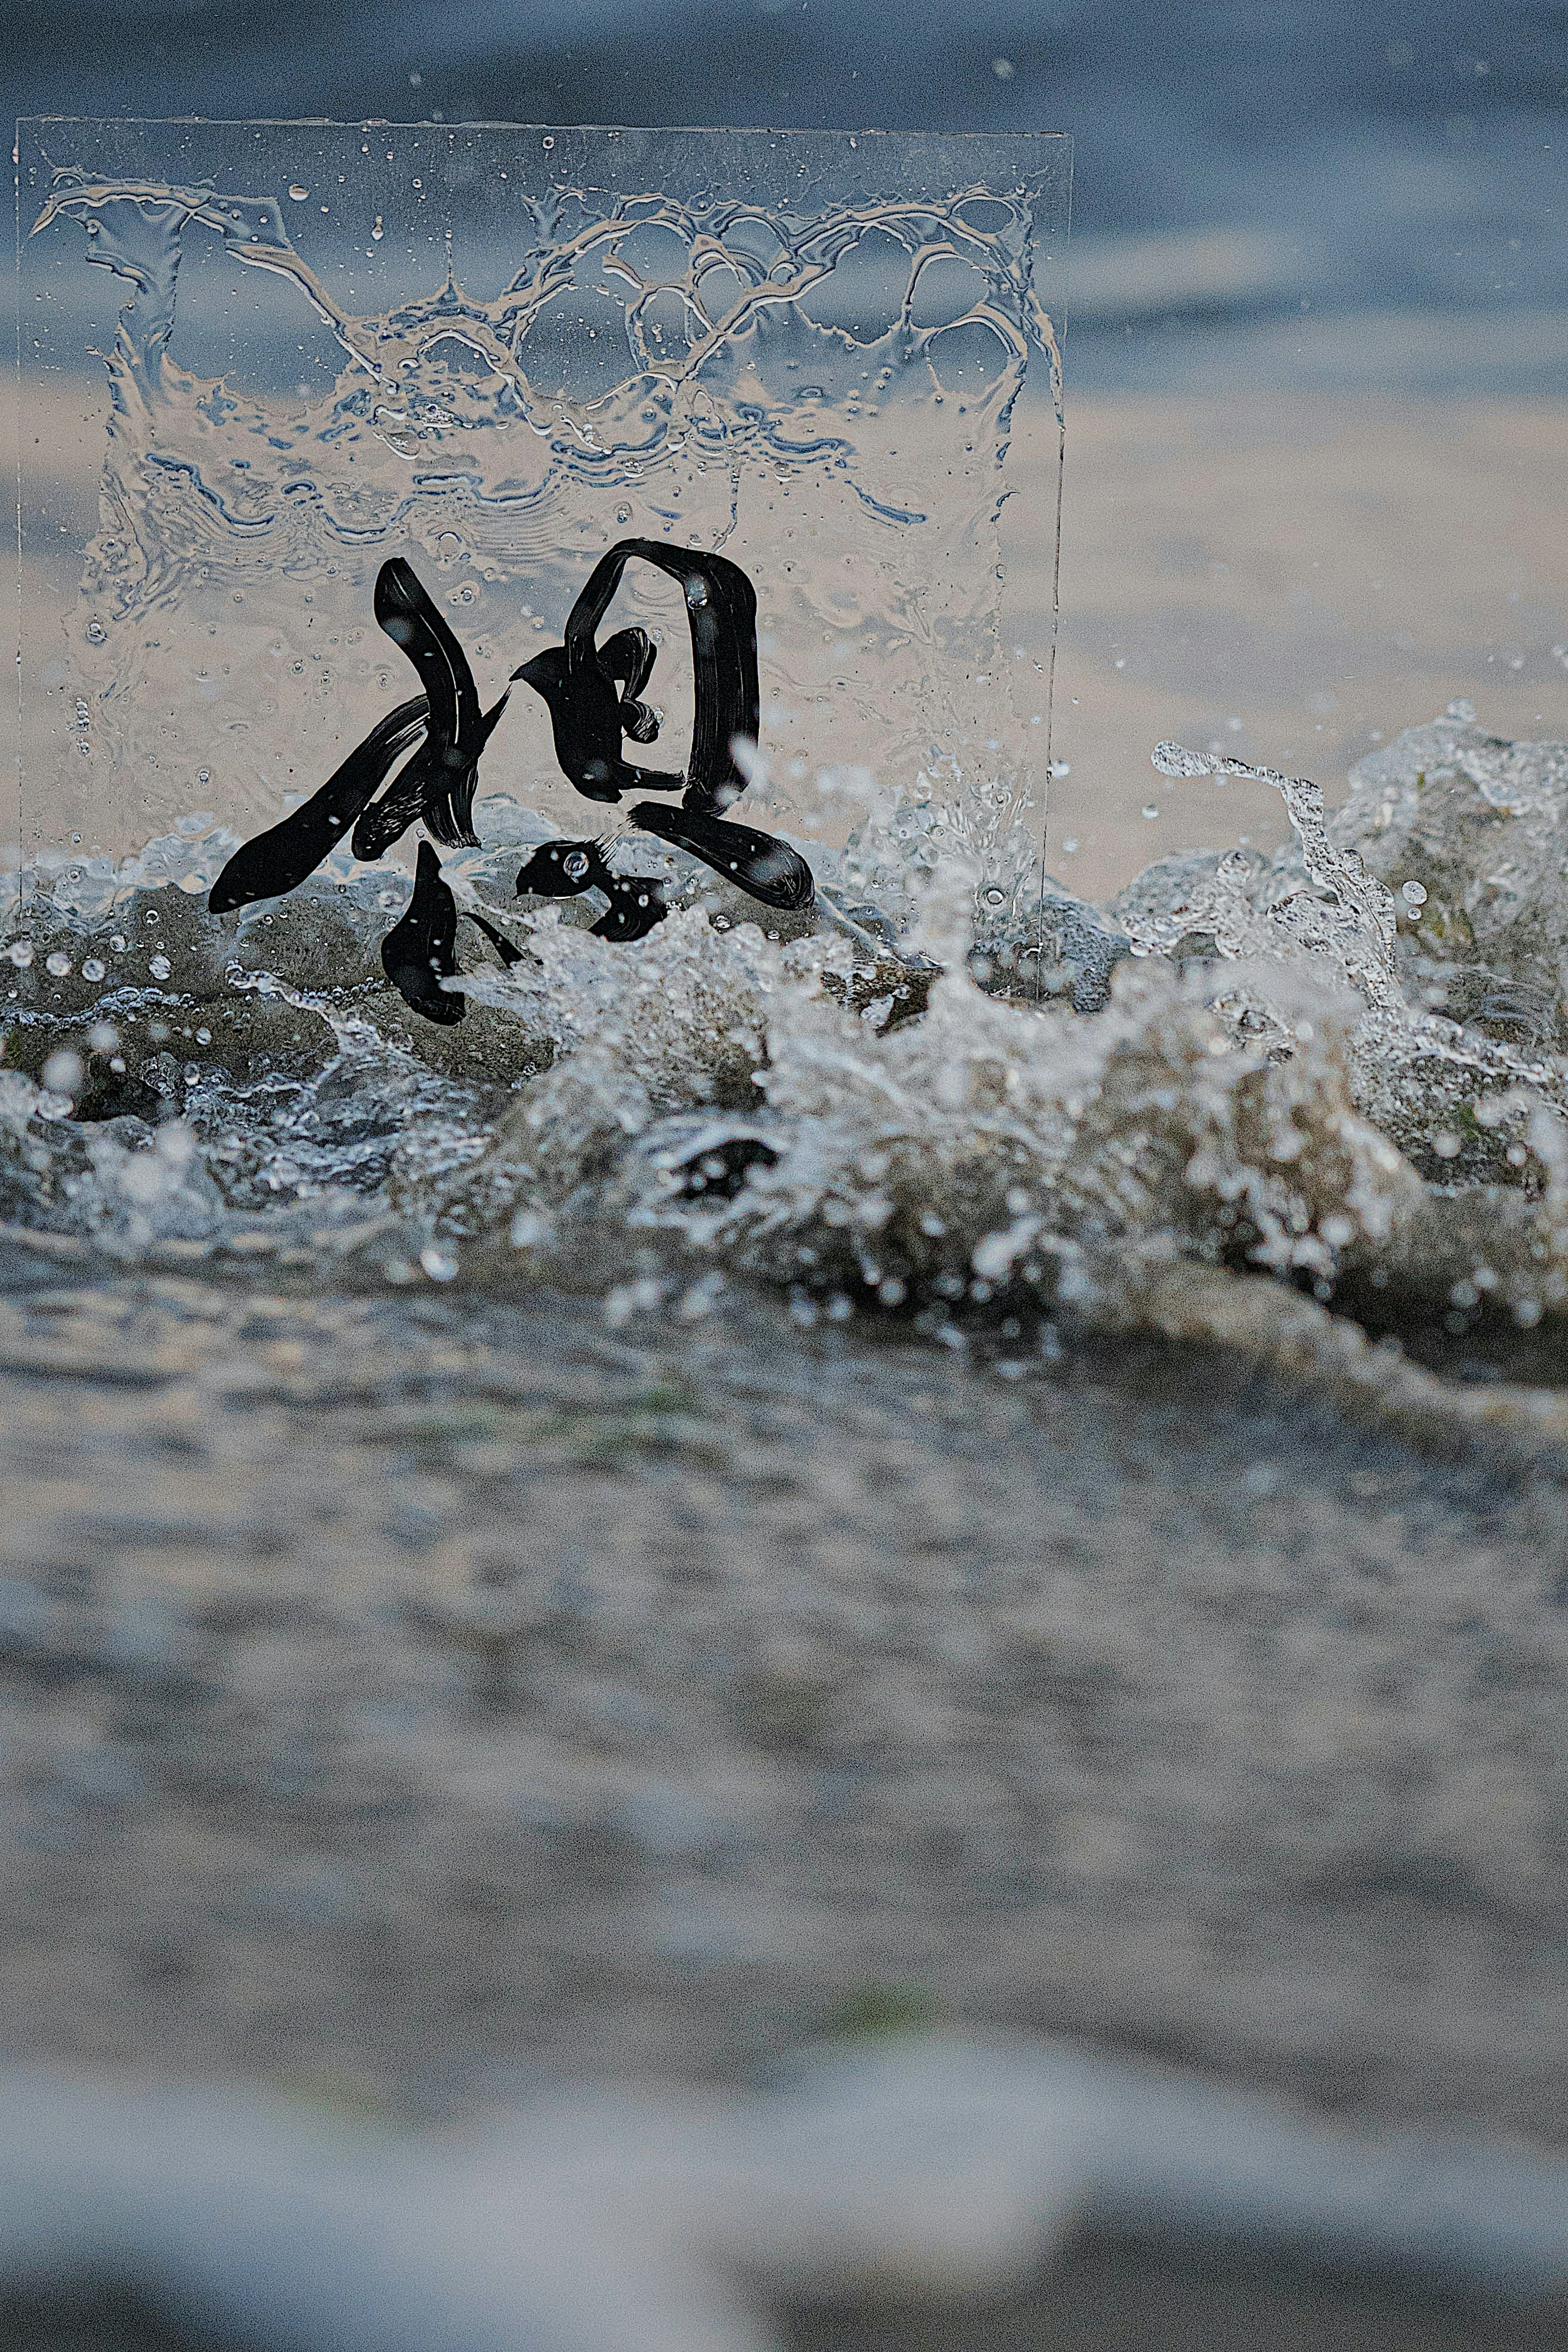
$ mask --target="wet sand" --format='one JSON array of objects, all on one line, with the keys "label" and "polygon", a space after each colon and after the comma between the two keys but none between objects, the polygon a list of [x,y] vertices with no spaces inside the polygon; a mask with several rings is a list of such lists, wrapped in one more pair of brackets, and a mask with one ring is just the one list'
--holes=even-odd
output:
[{"label": "wet sand", "polygon": [[254,2076],[395,2111],[459,2108],[556,2070],[742,2077],[822,2031],[932,2014],[1062,2031],[1372,2116],[1450,2119],[1562,2141],[1568,2022],[1561,1690],[1568,1656],[1568,1543],[1556,1476],[1419,1453],[1224,1359],[1131,1341],[1006,1375],[900,1336],[799,1330],[768,1301],[607,1329],[598,1305],[542,1293],[503,1304],[453,1291],[331,1296],[58,1264],[9,1244],[0,1300],[4,1919],[2,2054]]}]

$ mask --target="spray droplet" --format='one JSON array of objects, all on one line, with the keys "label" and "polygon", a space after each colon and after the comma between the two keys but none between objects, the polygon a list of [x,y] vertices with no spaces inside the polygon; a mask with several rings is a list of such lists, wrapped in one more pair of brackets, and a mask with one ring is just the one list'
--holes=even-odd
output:
[{"label": "spray droplet", "polygon": [[80,1085],[83,1075],[83,1065],[76,1053],[68,1049],[62,1049],[50,1055],[44,1065],[42,1074],[44,1086],[52,1093],[72,1096]]},{"label": "spray droplet", "polygon": [[309,196],[310,192],[307,186],[297,184],[291,184],[289,189],[289,197],[296,202],[305,201]]}]

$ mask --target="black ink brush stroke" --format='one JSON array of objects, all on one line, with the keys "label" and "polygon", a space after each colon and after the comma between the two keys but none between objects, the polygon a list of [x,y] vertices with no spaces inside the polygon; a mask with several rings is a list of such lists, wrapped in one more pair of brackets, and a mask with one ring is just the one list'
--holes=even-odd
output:
[{"label": "black ink brush stroke", "polygon": [[399,705],[380,722],[310,798],[279,823],[246,843],[226,863],[209,892],[208,910],[219,915],[253,901],[293,890],[328,856],[382,784],[395,761],[424,733],[428,705],[423,695]]},{"label": "black ink brush stroke", "polygon": [[[626,790],[682,791],[685,775],[639,768],[620,757],[623,736],[643,744],[658,737],[658,718],[635,697],[651,667],[655,649],[641,630],[626,630],[574,664],[567,646],[547,647],[512,675],[540,693],[550,711],[556,758],[563,772],[584,797],[602,803],[616,803]],[[647,658],[626,653],[626,640],[640,639]]]},{"label": "black ink brush stroke", "polygon": [[472,908],[465,908],[458,910],[461,916],[475,925],[488,940],[509,970],[522,960],[523,952],[494,925]]},{"label": "black ink brush stroke", "polygon": [[411,1008],[431,1021],[448,1026],[463,1020],[467,1008],[464,997],[440,989],[439,979],[458,976],[455,950],[458,908],[450,887],[442,877],[437,854],[428,842],[420,843],[414,890],[406,914],[383,941],[382,961],[385,973]]},{"label": "black ink brush stroke", "polygon": [[625,734],[641,745],[656,740],[659,732],[659,717],[652,708],[637,699],[654,667],[658,652],[650,635],[639,627],[629,626],[615,634],[599,650],[599,662],[622,687],[620,722]]},{"label": "black ink brush stroke", "polygon": [[471,668],[458,639],[405,558],[391,558],[382,566],[375,585],[373,608],[378,625],[416,667],[430,707],[426,741],[383,796],[362,813],[353,838],[355,856],[368,863],[384,854],[416,820],[422,821],[434,839],[447,846],[479,845],[470,824],[479,757],[507,702],[506,693],[489,712],[482,712]]},{"label": "black ink brush stroke", "polygon": [[534,852],[517,876],[516,891],[548,897],[574,897],[595,887],[608,899],[607,911],[590,927],[593,935],[626,944],[647,935],[670,911],[655,877],[617,875],[608,866],[601,844],[595,841],[564,841],[548,844]]},{"label": "black ink brush stroke", "polygon": [[520,870],[515,882],[515,894],[561,898],[575,897],[594,887],[604,888],[609,871],[596,840],[551,842],[535,850]]},{"label": "black ink brush stroke", "polygon": [[815,883],[807,863],[793,847],[767,834],[693,807],[689,801],[678,809],[652,803],[638,803],[629,813],[633,824],[689,853],[760,902],[783,911],[801,911],[815,903]]},{"label": "black ink brush stroke", "polygon": [[[742,568],[721,556],[672,549],[661,541],[637,539],[617,542],[598,562],[569,614],[563,646],[545,649],[513,674],[542,695],[550,710],[558,763],[577,790],[589,799],[614,803],[628,790],[681,791],[689,806],[716,814],[744,792],[746,780],[735,763],[732,744],[738,736],[755,742],[760,714],[754,590]],[[684,775],[642,770],[621,758],[622,737],[652,740],[658,728],[638,696],[652,665],[653,650],[640,631],[621,631],[599,648],[595,638],[630,561],[642,560],[680,582],[685,595],[694,665],[695,709],[691,758]],[[647,652],[641,669],[622,670],[626,639],[641,639]]]},{"label": "black ink brush stroke", "polygon": [[564,634],[569,656],[579,642],[589,643],[615,595],[628,562],[641,560],[679,582],[685,597],[693,662],[695,699],[692,749],[685,778],[687,804],[718,812],[744,791],[747,780],[736,764],[732,746],[738,736],[754,744],[759,732],[760,692],[757,662],[755,591],[742,567],[721,555],[673,548],[659,541],[635,539],[616,543],[596,565],[569,617]]},{"label": "black ink brush stroke", "polygon": [[593,935],[627,944],[649,934],[670,912],[658,882],[649,877],[612,876],[607,891],[609,904],[605,913],[589,928]]}]

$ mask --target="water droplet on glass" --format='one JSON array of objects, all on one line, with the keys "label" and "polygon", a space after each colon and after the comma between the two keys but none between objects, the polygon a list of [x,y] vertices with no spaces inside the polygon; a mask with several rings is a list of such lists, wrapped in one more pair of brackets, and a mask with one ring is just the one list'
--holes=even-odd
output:
[{"label": "water droplet on glass", "polygon": [[309,188],[296,183],[289,185],[289,197],[296,202],[302,202],[309,198],[310,192]]},{"label": "water droplet on glass", "polygon": [[160,952],[150,959],[148,968],[149,971],[153,978],[159,981],[167,980],[171,971],[170,960]]},{"label": "water droplet on glass", "polygon": [[26,969],[31,965],[34,960],[34,951],[30,944],[25,941],[16,941],[12,944],[7,951],[10,960],[16,968]]},{"label": "water droplet on glass", "polygon": [[629,503],[624,502],[617,506],[615,518],[617,523],[624,524],[631,521],[633,510]]},{"label": "water droplet on glass", "polygon": [[58,977],[67,976],[72,970],[71,959],[66,954],[58,950],[47,956],[46,967],[49,973]]},{"label": "water droplet on glass", "polygon": [[197,782],[204,786],[211,782],[210,771],[205,768],[198,772]]},{"label": "water droplet on glass", "polygon": [[127,941],[124,936],[119,934],[111,935],[110,945],[112,951],[117,952],[122,952],[126,949]]},{"label": "water droplet on glass", "polygon": [[547,152],[554,148],[556,142],[553,135],[545,135],[542,142],[542,148]]},{"label": "water droplet on glass", "polygon": [[106,975],[106,967],[100,959],[94,957],[85,959],[81,968],[83,977],[90,982],[100,982]]},{"label": "water droplet on glass", "polygon": [[111,1024],[100,1022],[89,1032],[88,1042],[92,1051],[102,1054],[111,1054],[120,1043],[119,1032]]},{"label": "water droplet on glass", "polygon": [[426,1245],[421,1250],[419,1263],[428,1278],[439,1282],[452,1281],[458,1271],[458,1260],[455,1255],[432,1244]]},{"label": "water droplet on glass", "polygon": [[107,642],[108,634],[102,624],[95,620],[89,623],[84,633],[89,642],[96,646],[101,645]]},{"label": "water droplet on glass", "polygon": [[1158,818],[1162,813],[1159,805],[1152,803],[1143,804],[1141,814],[1145,820],[1152,820]]},{"label": "water droplet on glass", "polygon": [[1419,907],[1425,904],[1428,895],[1425,887],[1416,881],[1409,880],[1401,885],[1401,896],[1410,907]]},{"label": "water droplet on glass", "polygon": [[51,1093],[72,1096],[80,1084],[83,1075],[83,1066],[78,1055],[69,1049],[61,1049],[49,1056],[43,1066],[42,1076],[44,1085]]},{"label": "water droplet on glass", "polygon": [[378,214],[375,217],[371,233],[374,241],[381,241],[384,235],[383,217]]}]

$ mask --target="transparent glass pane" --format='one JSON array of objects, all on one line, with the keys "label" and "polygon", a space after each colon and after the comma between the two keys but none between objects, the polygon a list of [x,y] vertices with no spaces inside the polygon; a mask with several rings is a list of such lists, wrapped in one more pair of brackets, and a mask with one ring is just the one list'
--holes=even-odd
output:
[{"label": "transparent glass pane", "polygon": [[[21,834],[26,859],[61,884],[198,821],[247,838],[312,791],[416,682],[371,609],[382,563],[405,557],[461,642],[488,709],[520,664],[556,643],[595,562],[621,539],[724,554],[748,574],[758,597],[761,759],[737,815],[797,841],[826,885],[908,914],[907,875],[966,848],[994,928],[1026,926],[1037,886],[1044,791],[1041,645],[1001,647],[998,521],[1021,393],[1052,409],[1060,388],[1052,321],[1064,263],[1069,143],[1062,138],[34,121],[18,126]],[[483,757],[473,826],[488,841],[523,808],[569,835],[604,829],[559,766],[544,699],[519,686]],[[640,625],[658,649],[645,698],[660,715],[657,765],[679,770],[694,725],[692,664],[680,581],[634,561],[600,632]],[[1035,567],[1050,576],[1055,499],[1042,496],[1028,538]],[[859,767],[883,788],[875,819],[842,771]]]}]

